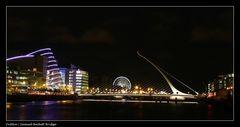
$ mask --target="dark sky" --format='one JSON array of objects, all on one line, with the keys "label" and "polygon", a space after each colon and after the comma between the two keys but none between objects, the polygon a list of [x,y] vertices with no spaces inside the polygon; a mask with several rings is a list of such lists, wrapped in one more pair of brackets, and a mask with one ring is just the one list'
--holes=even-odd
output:
[{"label": "dark sky", "polygon": [[137,7],[133,8],[119,7],[103,8],[99,7],[89,8],[85,7],[65,8],[25,7],[7,7],[7,49],[8,57],[29,52],[41,48],[48,47],[52,48],[60,66],[63,67],[69,67],[72,63],[90,72],[91,84],[104,84],[112,82],[118,76],[122,75],[127,77],[135,84],[154,85],[159,84],[162,80],[162,76],[148,63],[137,55],[136,51],[140,51],[145,56],[159,66],[163,68],[191,87],[199,91],[204,90],[203,82],[213,79],[219,74],[233,73],[233,9],[229,7],[207,7],[196,7],[192,8],[188,7],[144,7]]}]

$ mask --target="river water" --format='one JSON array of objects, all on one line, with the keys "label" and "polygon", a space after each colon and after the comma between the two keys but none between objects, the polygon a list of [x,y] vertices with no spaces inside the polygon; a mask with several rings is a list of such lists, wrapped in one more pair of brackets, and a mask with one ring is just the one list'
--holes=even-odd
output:
[{"label": "river water", "polygon": [[65,100],[61,101],[43,101],[21,102],[9,102],[6,104],[7,108],[7,120],[233,120],[233,109],[228,107],[221,106],[202,103],[163,103],[157,103],[149,101],[141,102],[112,101],[105,101],[83,100]]}]

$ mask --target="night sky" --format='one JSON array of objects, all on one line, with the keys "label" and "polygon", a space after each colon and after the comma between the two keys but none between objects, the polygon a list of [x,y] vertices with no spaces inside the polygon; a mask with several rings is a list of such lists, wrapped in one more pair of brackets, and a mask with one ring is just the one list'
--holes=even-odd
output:
[{"label": "night sky", "polygon": [[30,52],[42,48],[51,47],[58,62],[61,67],[68,67],[72,64],[76,65],[90,73],[90,85],[110,85],[117,76],[126,76],[135,84],[154,86],[159,85],[163,80],[162,76],[148,63],[137,55],[137,50],[146,57],[159,66],[166,70],[185,83],[198,91],[204,91],[204,83],[214,78],[219,74],[233,73],[233,9],[229,7],[228,8],[214,7],[209,8],[201,7],[151,7],[139,8],[113,7],[109,8],[93,7],[58,8],[28,7],[7,7],[7,56],[9,57]]}]

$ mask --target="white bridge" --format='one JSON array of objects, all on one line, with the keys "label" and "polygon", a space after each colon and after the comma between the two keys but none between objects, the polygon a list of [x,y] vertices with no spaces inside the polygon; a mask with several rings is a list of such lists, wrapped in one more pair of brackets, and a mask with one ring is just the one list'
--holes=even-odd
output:
[{"label": "white bridge", "polygon": [[[167,82],[167,83],[170,87],[173,93],[171,94],[153,94],[155,93],[148,94],[144,94],[126,93],[106,93],[98,94],[100,93],[92,94],[79,94],[79,96],[84,97],[93,96],[91,97],[98,96],[104,97],[109,96],[113,96],[117,98],[126,97],[148,97],[148,96],[161,98],[173,100],[180,100],[191,99],[195,99],[197,97],[198,93],[199,92],[197,92],[179,80],[162,69],[156,65],[148,59],[142,55],[137,51],[137,54],[142,58],[148,62],[157,69]],[[196,93],[196,95],[190,94],[185,93],[180,91],[173,86],[173,85],[167,77],[162,71],[163,71],[182,84],[191,90],[195,93]]]},{"label": "white bridge", "polygon": [[[175,88],[164,73],[160,70],[163,70],[164,72],[164,70],[157,66],[152,62],[148,59],[142,55],[137,51],[137,54],[141,57],[147,61],[157,69],[167,82],[171,89],[173,93],[172,95],[185,95],[190,96],[193,94],[187,94],[180,91]],[[198,94],[198,92],[197,92],[185,84],[174,77],[172,75],[172,77],[188,88],[194,92],[196,93],[197,96]]]}]

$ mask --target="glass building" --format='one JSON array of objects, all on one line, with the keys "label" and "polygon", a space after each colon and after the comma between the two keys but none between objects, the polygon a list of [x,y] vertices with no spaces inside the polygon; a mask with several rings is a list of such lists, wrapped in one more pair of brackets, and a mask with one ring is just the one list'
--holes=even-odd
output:
[{"label": "glass building", "polygon": [[81,94],[87,92],[87,90],[89,85],[88,80],[89,82],[89,77],[88,72],[80,69],[73,65],[71,65],[70,69],[64,68],[60,68],[60,72],[63,80],[64,80],[65,84],[68,84],[72,86],[74,93]]},{"label": "glass building", "polygon": [[69,84],[69,75],[68,77],[69,73],[67,68],[59,68],[60,70],[60,74],[62,78],[63,82],[63,84],[67,84],[65,85]]}]

